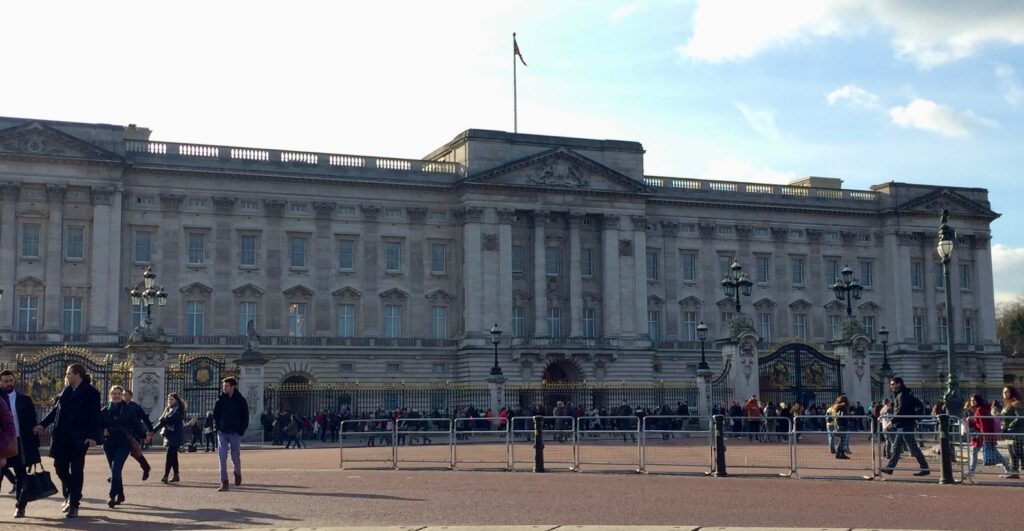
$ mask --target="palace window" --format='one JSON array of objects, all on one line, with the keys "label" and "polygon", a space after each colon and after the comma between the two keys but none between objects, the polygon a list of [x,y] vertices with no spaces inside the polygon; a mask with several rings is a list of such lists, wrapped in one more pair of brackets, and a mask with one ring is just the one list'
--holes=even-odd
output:
[{"label": "palace window", "polygon": [[75,260],[84,258],[84,226],[68,226],[66,231],[65,252],[65,258]]},{"label": "palace window", "polygon": [[193,232],[188,234],[187,239],[187,254],[188,264],[193,265],[200,265],[204,263],[206,234],[202,233],[197,233]]},{"label": "palace window", "polygon": [[596,308],[583,308],[583,336],[587,338],[592,338],[596,337]]},{"label": "palace window", "polygon": [[152,244],[152,233],[148,231],[137,230],[133,232],[133,261],[136,263],[150,263],[152,256],[151,252]]},{"label": "palace window", "polygon": [[22,296],[18,298],[18,332],[36,332],[38,329],[38,297],[32,296]]},{"label": "palace window", "polygon": [[387,305],[385,308],[385,320],[384,327],[385,337],[392,338],[397,338],[401,337],[401,307],[397,305]]},{"label": "palace window", "polygon": [[442,243],[431,243],[431,273],[436,274],[444,274],[446,271],[446,244]]},{"label": "palace window", "polygon": [[62,329],[64,334],[78,334],[82,333],[83,327],[83,316],[82,297],[69,296],[63,298],[63,325]]},{"label": "palace window", "polygon": [[200,336],[204,335],[205,313],[205,303],[202,301],[188,301],[186,307],[186,336]]},{"label": "palace window", "polygon": [[447,307],[443,306],[432,306],[431,313],[432,337],[435,339],[443,339],[448,337],[448,326]]},{"label": "palace window", "polygon": [[256,266],[257,258],[257,237],[254,235],[249,235],[245,234],[240,236],[239,244],[240,248],[239,263],[240,266],[252,267]]},{"label": "palace window", "polygon": [[40,240],[40,233],[41,225],[32,223],[26,223],[22,225],[22,238],[21,255],[24,257],[40,257],[40,252],[39,246]]},{"label": "palace window", "polygon": [[291,303],[288,309],[288,328],[289,336],[296,337],[303,337],[306,335],[307,311],[306,303]]},{"label": "palace window", "polygon": [[239,303],[239,309],[238,314],[239,318],[238,327],[238,335],[248,335],[248,323],[252,321],[255,327],[256,316],[256,302],[250,301],[244,301]]},{"label": "palace window", "polygon": [[355,337],[355,304],[338,304],[337,325],[338,335],[341,337]]}]

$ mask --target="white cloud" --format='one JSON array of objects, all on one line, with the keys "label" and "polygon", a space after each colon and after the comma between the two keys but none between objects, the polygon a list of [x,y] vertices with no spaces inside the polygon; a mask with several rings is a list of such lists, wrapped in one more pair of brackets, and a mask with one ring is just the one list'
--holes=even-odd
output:
[{"label": "white cloud", "polygon": [[882,0],[779,0],[771,2],[760,0],[701,0],[692,17],[693,32],[689,41],[678,49],[683,56],[711,62],[745,59],[765,50],[815,38],[848,36],[866,32],[879,26],[890,32],[890,43],[897,58],[912,62],[922,68],[929,68],[973,55],[985,44],[996,42],[1024,44],[1024,2],[1009,0],[979,0],[972,2],[938,2],[934,0],[904,0],[897,2]]},{"label": "white cloud", "polygon": [[787,184],[798,178],[794,171],[781,171],[768,168],[758,167],[751,162],[733,157],[721,159],[712,160],[708,163],[706,175],[701,177],[716,180],[722,180],[770,184]]},{"label": "white cloud", "polygon": [[1024,293],[1024,276],[1019,274],[1024,266],[1024,248],[1015,248],[1006,246],[1002,244],[994,244],[992,248],[993,278],[996,304],[1014,301]]},{"label": "white cloud", "polygon": [[641,7],[641,2],[637,1],[633,1],[620,6],[614,11],[610,17],[610,21],[614,23],[618,22],[624,18],[637,12]]},{"label": "white cloud", "polygon": [[855,85],[847,84],[829,93],[826,97],[829,105],[846,104],[852,107],[856,107],[870,109],[876,109],[880,107],[880,97],[877,95]]},{"label": "white cloud", "polygon": [[996,122],[978,116],[971,111],[958,112],[951,108],[926,99],[917,98],[904,107],[897,106],[891,108],[889,112],[893,123],[905,128],[913,128],[937,133],[947,137],[968,137],[973,130],[981,126],[992,127],[999,126]]},{"label": "white cloud", "polygon": [[1013,68],[1007,65],[996,65],[995,74],[1000,81],[1001,87],[1004,92],[1004,98],[1009,104],[1015,108],[1019,106],[1024,100],[1024,89],[1019,85]]},{"label": "white cloud", "polygon": [[781,140],[782,136],[775,122],[775,110],[772,108],[753,108],[739,102],[734,102],[734,105],[740,112],[754,131],[768,139],[777,141]]}]

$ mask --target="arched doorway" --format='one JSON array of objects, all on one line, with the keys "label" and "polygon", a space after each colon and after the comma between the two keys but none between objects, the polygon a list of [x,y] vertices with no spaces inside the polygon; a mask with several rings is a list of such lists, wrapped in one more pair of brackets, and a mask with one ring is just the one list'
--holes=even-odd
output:
[{"label": "arched doorway", "polygon": [[580,405],[582,396],[575,396],[582,391],[578,384],[583,380],[582,371],[570,361],[563,360],[551,362],[545,367],[542,378],[543,396],[543,405],[548,411],[560,401],[567,404]]},{"label": "arched doorway", "polygon": [[280,400],[279,407],[285,411],[294,414],[310,417],[310,399],[308,391],[310,386],[310,379],[301,375],[293,375],[285,378],[282,382],[280,389]]}]

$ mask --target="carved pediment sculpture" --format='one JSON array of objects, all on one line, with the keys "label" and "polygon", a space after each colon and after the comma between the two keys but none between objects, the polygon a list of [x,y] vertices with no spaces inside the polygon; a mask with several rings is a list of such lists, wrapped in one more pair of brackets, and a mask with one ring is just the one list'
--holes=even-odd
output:
[{"label": "carved pediment sculpture", "polygon": [[647,194],[648,190],[644,184],[618,171],[597,162],[567,148],[556,148],[468,177],[464,182],[473,183],[596,191],[604,191]]},{"label": "carved pediment sculpture", "polygon": [[45,157],[79,158],[96,160],[123,161],[123,157],[80,139],[38,122],[33,122],[0,131],[0,153]]}]

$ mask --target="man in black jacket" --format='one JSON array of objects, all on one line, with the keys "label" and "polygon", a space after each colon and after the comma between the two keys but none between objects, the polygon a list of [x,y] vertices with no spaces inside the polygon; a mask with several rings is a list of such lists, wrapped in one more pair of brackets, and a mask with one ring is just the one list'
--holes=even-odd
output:
[{"label": "man in black jacket", "polygon": [[237,389],[238,383],[235,378],[229,377],[222,381],[221,393],[214,407],[214,426],[218,436],[218,448],[221,478],[221,486],[217,491],[222,492],[229,490],[226,460],[229,450],[232,458],[235,486],[241,485],[240,444],[249,422],[249,409],[246,400]]},{"label": "man in black jacket", "polygon": [[[146,428],[146,433],[153,433],[153,425],[148,415],[140,404],[133,402],[133,392],[126,388],[123,392],[123,398],[127,409],[138,418]],[[142,481],[147,480],[151,471],[151,467],[145,457],[141,450],[141,446],[146,440],[141,440],[137,449],[134,445],[132,451],[132,456],[139,464],[143,472]]]},{"label": "man in black jacket", "polygon": [[919,469],[914,476],[926,476],[930,474],[927,462],[916,441],[914,434],[917,419],[913,417],[924,415],[923,405],[904,384],[903,379],[899,377],[892,377],[890,387],[895,396],[893,415],[894,433],[891,445],[891,456],[888,462],[884,467],[880,468],[880,472],[891,475],[899,460],[902,449],[905,445],[919,464]]},{"label": "man in black jacket", "polygon": [[52,409],[33,430],[34,435],[39,435],[48,425],[53,424],[50,455],[54,460],[54,468],[61,481],[65,496],[65,503],[63,509],[68,519],[77,517],[82,494],[85,458],[89,448],[96,445],[101,436],[100,419],[100,394],[91,384],[91,378],[82,365],[76,363],[68,366],[65,379],[66,385]]},{"label": "man in black jacket", "polygon": [[26,476],[26,468],[41,461],[39,450],[40,443],[38,437],[32,432],[37,423],[37,415],[31,397],[15,391],[15,374],[9,370],[5,370],[0,373],[0,395],[6,400],[13,415],[18,441],[19,455],[7,459],[6,469],[13,470],[15,477],[15,493],[16,505],[15,518],[23,518],[25,514],[25,504],[20,499]]}]

